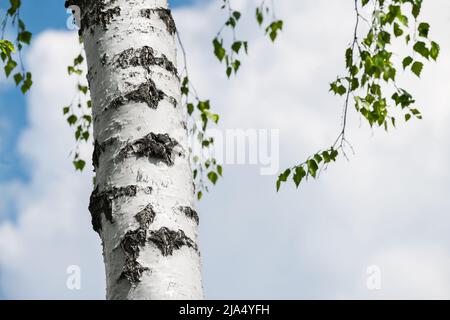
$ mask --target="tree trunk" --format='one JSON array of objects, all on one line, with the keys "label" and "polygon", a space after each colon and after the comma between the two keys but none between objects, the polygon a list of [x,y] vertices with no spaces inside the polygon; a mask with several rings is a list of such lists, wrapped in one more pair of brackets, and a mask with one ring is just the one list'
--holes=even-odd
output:
[{"label": "tree trunk", "polygon": [[106,274],[108,299],[199,299],[203,297],[201,278],[200,258],[197,242],[198,216],[194,209],[194,188],[190,165],[185,118],[181,105],[180,81],[176,67],[175,25],[166,0],[70,0],[65,4],[80,6],[81,18],[80,32],[83,37],[88,67],[88,78],[92,101],[95,145],[93,161],[96,172],[95,187],[90,203],[93,227],[101,236]]}]

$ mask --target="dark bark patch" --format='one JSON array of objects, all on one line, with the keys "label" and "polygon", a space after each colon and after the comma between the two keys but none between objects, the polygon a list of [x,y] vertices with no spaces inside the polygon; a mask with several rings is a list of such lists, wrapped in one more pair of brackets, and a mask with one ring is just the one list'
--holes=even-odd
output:
[{"label": "dark bark patch", "polygon": [[176,33],[176,26],[170,10],[165,8],[158,8],[154,9],[142,9],[141,12],[141,16],[146,18],[150,18],[151,14],[155,13],[158,14],[159,18],[163,21],[166,27],[168,32],[172,35]]},{"label": "dark bark patch", "polygon": [[91,215],[93,228],[96,232],[100,232],[102,228],[101,221],[102,213],[110,223],[114,223],[113,214],[113,200],[122,197],[132,197],[136,196],[138,189],[137,185],[131,185],[124,187],[115,187],[111,189],[100,192],[98,185],[92,193],[90,198],[89,209]]},{"label": "dark bark patch", "polygon": [[125,262],[119,279],[126,279],[133,285],[140,281],[140,279],[144,271],[148,271],[150,268],[143,267],[137,260],[140,251],[140,247],[145,246],[146,236],[146,231],[139,229],[137,230],[127,232],[122,240],[121,245],[125,255]]},{"label": "dark bark patch", "polygon": [[123,249],[125,256],[125,263],[121,275],[119,279],[127,279],[133,286],[140,281],[142,274],[150,269],[142,266],[137,260],[142,246],[145,246],[148,228],[155,218],[155,213],[152,206],[149,204],[134,217],[139,223],[139,229],[127,232],[121,242],[121,248]]},{"label": "dark bark patch", "polygon": [[94,170],[99,167],[100,154],[101,155],[104,151],[105,153],[106,148],[116,143],[118,139],[114,137],[109,139],[102,143],[100,143],[96,140],[95,139],[94,145],[94,149],[92,157],[92,161],[94,168]]},{"label": "dark bark patch", "polygon": [[96,140],[95,139],[94,145],[94,149],[92,157],[92,161],[94,168],[94,170],[99,167],[99,162],[100,154],[105,151],[104,147]]},{"label": "dark bark patch", "polygon": [[89,30],[93,33],[93,26],[99,26],[106,30],[108,26],[115,17],[120,16],[121,10],[119,6],[107,9],[108,6],[110,6],[116,2],[116,0],[105,1],[93,0],[68,0],[65,4],[66,7],[74,6],[78,6],[80,9],[80,15],[81,13],[80,21],[81,23],[79,32],[80,36],[85,30]]},{"label": "dark bark patch", "polygon": [[198,223],[199,225],[199,217],[197,212],[192,208],[188,206],[180,206],[179,208],[186,216],[187,217],[195,221],[197,225]]},{"label": "dark bark patch", "polygon": [[122,149],[119,154],[119,158],[125,158],[131,156],[141,157],[145,157],[150,160],[155,159],[163,162],[170,166],[174,164],[172,156],[174,148],[178,145],[177,141],[171,138],[170,138],[168,134],[161,134],[149,133],[144,137],[140,139],[134,141],[129,144]]},{"label": "dark bark patch", "polygon": [[136,215],[136,219],[138,222],[141,228],[147,230],[151,223],[153,223],[156,215],[154,211],[152,206],[149,204],[142,210]]},{"label": "dark bark patch", "polygon": [[148,240],[156,245],[156,246],[161,252],[163,256],[168,256],[173,254],[174,250],[181,249],[184,245],[197,251],[197,246],[193,240],[186,236],[184,232],[181,230],[176,231],[168,229],[167,227],[163,227],[156,231],[151,231]]},{"label": "dark bark patch", "polygon": [[140,84],[138,88],[124,95],[114,99],[110,104],[105,110],[118,108],[131,102],[139,103],[143,103],[147,104],[149,108],[156,109],[160,101],[164,99],[165,95],[164,92],[158,89],[157,88],[153,80],[149,79],[147,82]]},{"label": "dark bark patch", "polygon": [[[142,66],[148,70],[150,66],[158,66],[178,77],[176,68],[174,64],[163,54],[159,57],[155,56],[154,49],[148,46],[144,46],[137,49],[131,48],[124,51],[112,58],[112,63],[116,66],[122,69],[133,67]],[[107,59],[106,57],[102,62]]]}]

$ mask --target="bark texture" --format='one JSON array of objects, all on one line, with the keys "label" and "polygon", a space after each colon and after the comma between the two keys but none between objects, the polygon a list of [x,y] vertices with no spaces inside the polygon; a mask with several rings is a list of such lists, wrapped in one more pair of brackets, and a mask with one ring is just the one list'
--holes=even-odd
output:
[{"label": "bark texture", "polygon": [[194,195],[187,143],[187,132],[183,124],[183,113],[180,106],[180,85],[176,67],[175,25],[166,0],[72,0],[66,2],[66,6],[77,5],[81,10],[81,33],[83,37],[88,65],[88,76],[93,108],[95,148],[93,158],[96,175],[95,189],[92,194],[89,208],[91,212],[93,228],[99,233],[102,241],[107,283],[107,299],[199,299],[203,297],[201,278],[200,258],[197,242],[198,216],[194,208]]}]

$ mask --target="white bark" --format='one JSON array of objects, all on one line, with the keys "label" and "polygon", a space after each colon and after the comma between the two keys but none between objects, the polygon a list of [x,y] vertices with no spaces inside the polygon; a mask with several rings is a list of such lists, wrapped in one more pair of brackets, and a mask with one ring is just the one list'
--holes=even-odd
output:
[{"label": "white bark", "polygon": [[187,142],[187,132],[184,126],[182,108],[180,104],[180,85],[176,70],[176,47],[173,21],[168,10],[167,0],[72,0],[67,3],[81,6],[81,24],[89,71],[88,76],[93,106],[95,148],[94,163],[96,170],[96,188],[91,198],[90,210],[93,216],[93,225],[102,239],[107,283],[107,299],[199,299],[203,297],[201,279],[200,257],[197,245],[197,230],[198,218],[194,210],[194,194]]}]

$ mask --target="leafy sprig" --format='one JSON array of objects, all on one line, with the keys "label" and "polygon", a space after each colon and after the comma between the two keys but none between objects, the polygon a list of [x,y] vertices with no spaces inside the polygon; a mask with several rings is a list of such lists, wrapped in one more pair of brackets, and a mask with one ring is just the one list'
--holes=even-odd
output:
[{"label": "leafy sprig", "polygon": [[[405,89],[400,87],[397,82],[397,74],[400,67],[393,61],[394,53],[391,48],[394,38],[403,38],[406,46],[411,52],[407,55],[401,58],[401,69],[411,71],[415,76],[420,77],[423,69],[425,60],[437,60],[440,49],[439,45],[429,38],[430,26],[427,22],[420,22],[419,17],[423,0],[373,0],[369,5],[369,0],[355,0],[354,7],[356,20],[352,42],[345,52],[345,63],[347,72],[346,76],[338,76],[334,82],[330,83],[330,91],[336,95],[345,97],[343,113],[343,121],[340,133],[332,146],[324,151],[320,151],[309,157],[304,163],[287,169],[280,174],[276,183],[277,190],[291,177],[297,188],[304,179],[309,177],[317,178],[321,170],[326,167],[340,155],[346,156],[345,149],[351,146],[346,139],[346,129],[349,107],[352,102],[356,111],[372,126],[383,127],[386,131],[390,127],[396,127],[396,121],[399,112],[406,122],[413,118],[422,119],[421,111],[415,106],[415,98]],[[360,23],[363,19],[369,26],[369,30],[362,38],[360,35]],[[367,20],[360,12],[360,8],[371,6],[371,17]],[[410,27],[410,20],[414,21],[414,28]]]},{"label": "leafy sprig", "polygon": [[182,80],[181,85],[182,101],[186,111],[186,122],[190,137],[194,140],[193,145],[197,142],[200,147],[199,149],[190,147],[190,153],[192,156],[191,163],[196,195],[198,200],[202,199],[204,193],[209,191],[209,184],[215,185],[223,173],[223,168],[212,155],[214,142],[213,138],[207,136],[207,130],[211,124],[217,125],[219,121],[220,116],[212,111],[210,100],[200,98],[189,76],[187,58],[181,39],[180,35],[177,31],[177,37],[183,56],[184,66],[181,75]]},{"label": "leafy sprig", "polygon": [[83,53],[82,39],[80,36],[80,51],[74,59],[72,64],[68,66],[67,71],[69,76],[76,77],[77,81],[75,89],[75,93],[74,97],[69,105],[63,107],[63,113],[66,118],[67,123],[74,129],[75,146],[71,153],[74,156],[72,162],[76,170],[83,171],[86,165],[86,160],[82,158],[79,151],[82,143],[87,143],[91,141],[92,121],[92,103],[90,99],[90,94],[88,86],[85,83],[86,76],[82,66],[85,59]]},{"label": "leafy sprig", "polygon": [[[21,53],[24,45],[29,45],[32,38],[32,33],[28,31],[24,22],[20,17],[21,0],[10,0],[10,6],[2,20],[1,25],[0,53],[0,57],[4,65],[3,69],[7,78],[12,75],[15,83],[21,90],[23,94],[29,91],[33,83],[31,73],[26,71],[23,62]],[[6,28],[9,24],[17,30],[15,40],[9,40],[5,39],[5,34]],[[15,71],[18,66],[20,67],[20,71]]]}]

